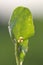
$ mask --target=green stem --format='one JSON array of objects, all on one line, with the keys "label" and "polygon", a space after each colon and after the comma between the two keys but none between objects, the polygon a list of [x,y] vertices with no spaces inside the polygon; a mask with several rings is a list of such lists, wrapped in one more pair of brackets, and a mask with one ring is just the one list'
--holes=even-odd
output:
[{"label": "green stem", "polygon": [[17,50],[18,50],[17,45],[17,43],[15,43],[15,56],[17,65],[20,65],[19,62]]},{"label": "green stem", "polygon": [[17,43],[15,43],[15,56],[17,65],[22,65],[22,60],[21,62],[18,56],[18,51],[19,53]]}]

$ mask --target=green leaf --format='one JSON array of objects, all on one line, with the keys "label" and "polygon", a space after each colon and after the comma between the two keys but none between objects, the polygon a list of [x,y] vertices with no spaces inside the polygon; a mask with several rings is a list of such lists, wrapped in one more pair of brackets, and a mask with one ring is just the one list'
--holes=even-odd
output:
[{"label": "green leaf", "polygon": [[34,27],[32,15],[29,9],[25,7],[18,7],[13,11],[10,21],[10,25],[11,31],[13,35],[16,39],[17,41],[19,38],[20,37],[24,37],[22,38],[26,39],[30,37],[34,34]]}]

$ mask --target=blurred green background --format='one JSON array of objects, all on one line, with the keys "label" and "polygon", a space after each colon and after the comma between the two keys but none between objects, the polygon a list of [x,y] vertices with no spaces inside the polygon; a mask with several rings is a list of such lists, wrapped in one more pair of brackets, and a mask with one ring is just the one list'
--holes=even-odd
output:
[{"label": "blurred green background", "polygon": [[[29,50],[25,58],[23,65],[43,65],[43,18],[34,18],[33,16],[35,28],[35,35],[34,36],[30,38],[29,49]],[[8,29],[8,25],[4,25],[0,24],[0,65],[16,65],[15,57],[14,52],[14,44],[13,44],[9,35]],[[6,21],[7,21],[7,20],[6,19]]]}]

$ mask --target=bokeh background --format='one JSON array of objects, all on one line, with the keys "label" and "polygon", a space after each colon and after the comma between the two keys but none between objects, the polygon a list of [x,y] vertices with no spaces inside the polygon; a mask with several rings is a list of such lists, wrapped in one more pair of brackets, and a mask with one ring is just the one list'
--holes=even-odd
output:
[{"label": "bokeh background", "polygon": [[25,58],[23,65],[43,65],[43,0],[0,0],[0,65],[16,65],[16,63],[14,53],[14,44],[13,44],[9,35],[8,28],[8,22],[13,11],[17,6],[23,6],[27,7],[31,10],[33,17],[33,19],[35,27],[35,35],[34,36],[30,38],[29,49],[29,50]]}]

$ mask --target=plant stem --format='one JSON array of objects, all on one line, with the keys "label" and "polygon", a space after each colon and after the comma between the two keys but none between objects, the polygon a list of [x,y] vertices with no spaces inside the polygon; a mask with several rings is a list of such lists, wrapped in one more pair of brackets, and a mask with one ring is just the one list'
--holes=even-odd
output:
[{"label": "plant stem", "polygon": [[22,65],[22,60],[20,63],[20,60],[18,56],[18,51],[19,53],[17,43],[15,43],[15,56],[17,65]]},{"label": "plant stem", "polygon": [[17,50],[18,50],[17,45],[17,43],[15,43],[15,56],[17,65],[20,65],[19,62]]}]

